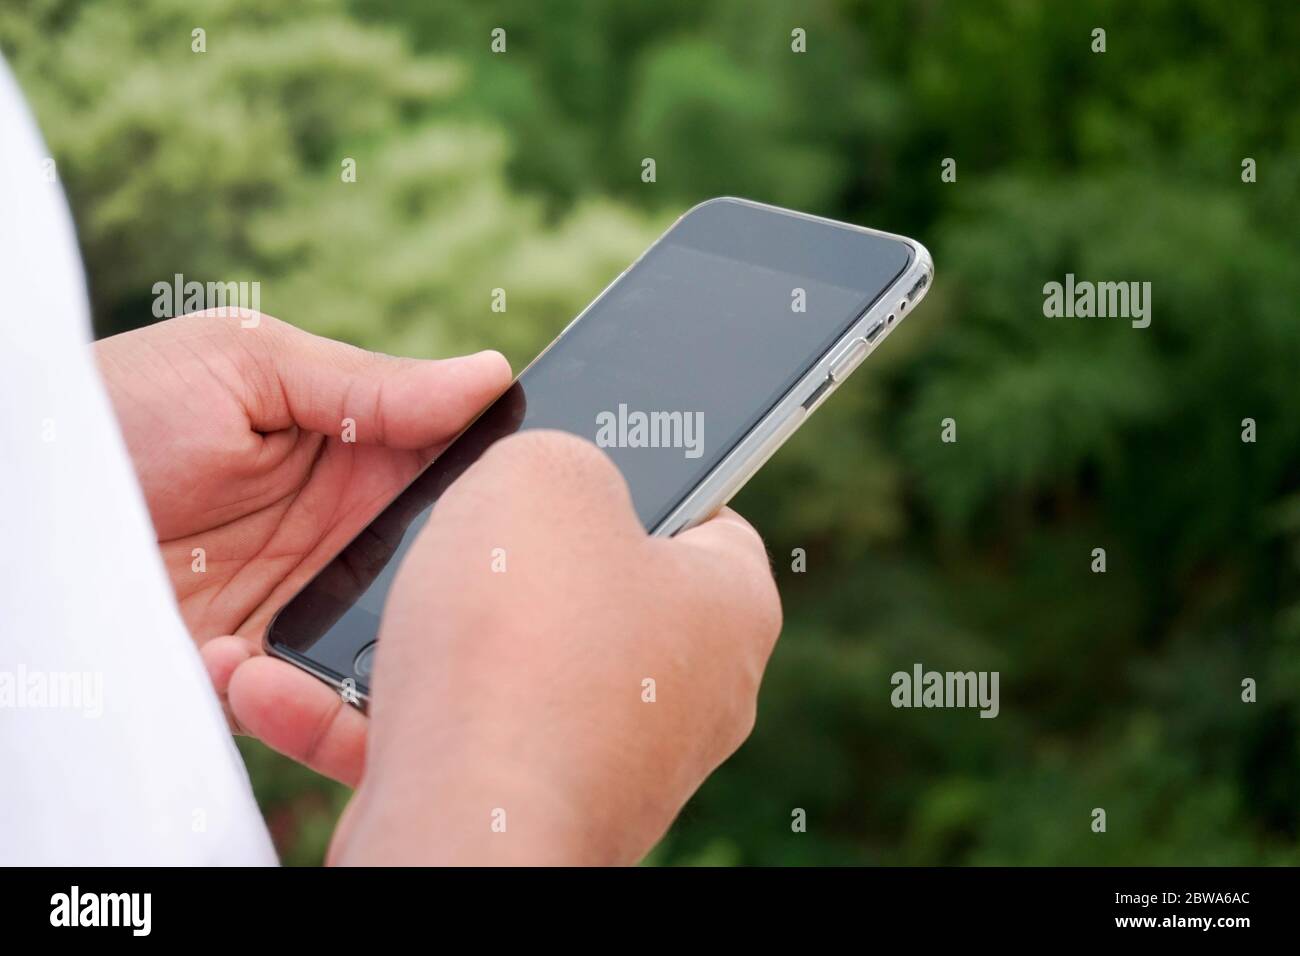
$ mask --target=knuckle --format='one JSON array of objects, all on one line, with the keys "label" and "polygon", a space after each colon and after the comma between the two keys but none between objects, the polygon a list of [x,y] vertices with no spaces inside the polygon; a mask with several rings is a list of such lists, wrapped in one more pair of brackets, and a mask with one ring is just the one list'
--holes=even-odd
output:
[{"label": "knuckle", "polygon": [[757,723],[757,704],[756,693],[752,692],[746,696],[738,708],[733,721],[734,744],[732,750],[738,749],[751,735]]},{"label": "knuckle", "polygon": [[233,307],[226,307],[214,307],[181,315],[176,319],[187,321],[208,329],[225,329],[233,326],[238,328],[242,322],[256,320],[256,326],[268,334],[277,334],[292,326],[272,316],[250,309],[237,312]]},{"label": "knuckle", "polygon": [[[783,627],[783,613],[780,595],[766,551],[761,548],[757,550],[748,550],[737,555],[739,565],[733,578],[737,585],[734,590],[733,603],[739,610],[740,619],[751,633],[758,638],[757,645],[769,650]],[[745,533],[743,529],[738,529],[738,534]]]},{"label": "knuckle", "polygon": [[763,646],[769,648],[775,643],[783,628],[783,606],[774,577],[769,566],[758,579],[755,598],[750,606],[755,619],[754,624],[757,631],[764,639]]},{"label": "knuckle", "polygon": [[714,756],[717,762],[725,760],[739,749],[750,736],[756,724],[757,716],[756,696],[754,692],[746,690],[735,695],[725,713],[717,738],[717,752]]},{"label": "knuckle", "polygon": [[[702,555],[673,548],[671,542],[665,542],[665,550],[678,559],[675,569],[677,582],[682,593],[693,595],[702,608],[710,608],[719,619],[731,622],[735,638],[748,649],[752,649],[764,661],[783,628],[783,610],[779,591],[766,552],[759,550],[732,551],[724,560],[713,554]],[[738,527],[734,534],[753,538],[753,533]]]}]

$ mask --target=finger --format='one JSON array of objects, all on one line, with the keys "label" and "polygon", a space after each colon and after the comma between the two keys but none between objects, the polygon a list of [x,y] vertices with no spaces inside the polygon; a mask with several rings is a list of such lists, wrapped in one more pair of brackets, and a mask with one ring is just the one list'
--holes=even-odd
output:
[{"label": "finger", "polygon": [[509,363],[499,352],[487,351],[445,360],[419,360],[383,355],[310,334],[286,324],[269,320],[243,334],[259,335],[270,370],[260,388],[251,389],[248,411],[253,428],[263,432],[296,426],[322,434],[340,436],[350,420],[352,435],[358,443],[377,444],[400,449],[422,449],[451,439],[511,383]]},{"label": "finger", "polygon": [[739,557],[747,561],[758,559],[766,566],[768,562],[765,545],[756,529],[738,513],[727,507],[723,507],[711,518],[675,536],[674,541],[724,557]]},{"label": "finger", "polygon": [[340,850],[347,846],[354,823],[358,815],[361,802],[358,796],[354,794],[347,804],[338,820],[327,851],[325,865],[331,867],[342,865],[339,861],[342,855]]},{"label": "finger", "polygon": [[255,654],[255,650],[248,640],[236,636],[224,636],[210,639],[201,646],[200,655],[220,702],[230,728],[235,733],[244,733],[230,709],[227,695],[230,681],[235,671],[242,663]]},{"label": "finger", "polygon": [[544,429],[531,429],[508,436],[495,443],[445,495],[448,510],[468,501],[476,506],[469,513],[478,521],[485,512],[507,522],[527,518],[530,525],[557,524],[572,528],[595,524],[603,533],[632,533],[644,537],[644,530],[637,519],[626,480],[607,454],[590,441],[566,432]]},{"label": "finger", "polygon": [[710,575],[720,593],[738,594],[735,604],[753,617],[754,633],[761,636],[768,651],[774,645],[782,627],[782,613],[780,599],[765,546],[759,533],[743,517],[725,506],[712,518],[679,534],[669,542],[669,547],[684,548],[679,554],[689,555],[689,566],[697,577]]},{"label": "finger", "polygon": [[255,656],[248,659],[237,668],[229,681],[228,695],[231,711],[244,731],[278,752],[326,776],[355,788],[361,777],[365,760],[367,719],[360,711],[343,701],[338,693],[314,677],[283,661],[264,656]]}]

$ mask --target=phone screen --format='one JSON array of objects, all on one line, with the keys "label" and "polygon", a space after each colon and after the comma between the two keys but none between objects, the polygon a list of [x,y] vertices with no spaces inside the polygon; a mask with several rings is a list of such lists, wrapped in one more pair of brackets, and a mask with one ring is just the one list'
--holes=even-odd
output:
[{"label": "phone screen", "polygon": [[897,240],[732,200],[716,200],[695,208],[678,222],[519,377],[513,385],[278,614],[267,636],[271,645],[341,679],[350,676],[365,693],[369,675],[355,663],[359,652],[375,639],[384,602],[403,555],[443,491],[495,441],[520,429],[547,428],[575,433],[602,446],[626,478],[635,509],[648,531],[658,526],[900,276],[910,263],[911,249]]}]

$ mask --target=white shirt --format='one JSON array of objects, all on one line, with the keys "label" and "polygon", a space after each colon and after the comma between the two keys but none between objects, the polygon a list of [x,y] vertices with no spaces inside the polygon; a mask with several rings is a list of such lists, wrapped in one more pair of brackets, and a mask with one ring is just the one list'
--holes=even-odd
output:
[{"label": "white shirt", "polygon": [[58,182],[46,179],[51,164],[11,74],[0,59],[0,864],[274,864],[275,855],[249,786],[248,777],[169,587],[146,506],[90,353],[88,307],[73,228]]}]

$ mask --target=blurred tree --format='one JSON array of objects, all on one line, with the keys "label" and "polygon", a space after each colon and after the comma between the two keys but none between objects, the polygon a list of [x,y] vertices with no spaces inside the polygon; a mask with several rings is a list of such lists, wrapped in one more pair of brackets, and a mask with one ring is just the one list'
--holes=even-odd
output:
[{"label": "blurred tree", "polygon": [[[425,355],[461,348],[504,347],[515,360],[525,359],[645,246],[656,230],[639,218],[593,200],[553,227],[543,223],[536,203],[514,196],[502,178],[507,146],[496,131],[452,117],[447,105],[464,80],[453,62],[412,56],[395,31],[352,22],[339,1],[317,0],[289,9],[270,9],[254,0],[224,0],[196,7],[184,0],[141,0],[127,17],[116,4],[33,0],[5,8],[0,24],[0,42],[29,92],[75,211],[101,331],[117,331],[151,320],[152,284],[178,273],[197,280],[260,281],[263,309],[317,331],[369,345]],[[491,289],[508,288],[508,313],[490,313]],[[206,32],[206,53],[191,51],[191,30]],[[356,162],[356,182],[345,182],[341,168],[346,158]]]}]

